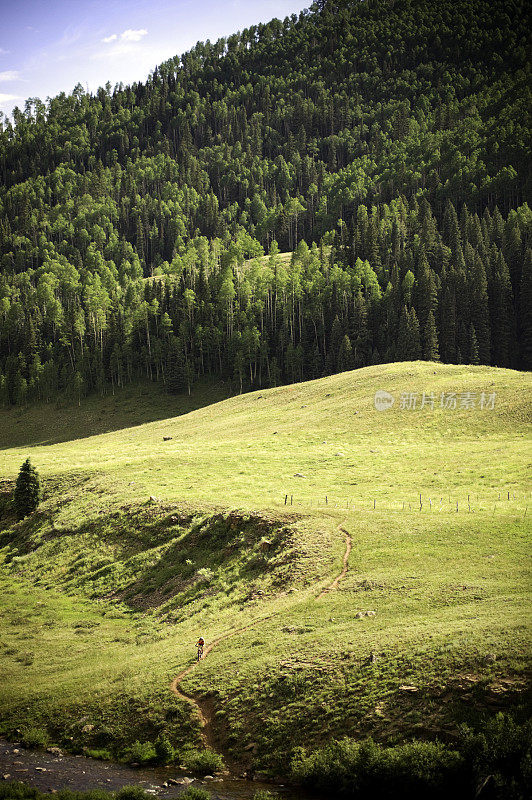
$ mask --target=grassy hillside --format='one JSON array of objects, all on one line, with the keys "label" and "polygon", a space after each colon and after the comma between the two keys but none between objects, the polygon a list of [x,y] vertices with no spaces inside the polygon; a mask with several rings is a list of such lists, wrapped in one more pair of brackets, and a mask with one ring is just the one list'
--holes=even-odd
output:
[{"label": "grassy hillside", "polygon": [[[124,397],[108,403],[107,432],[95,434],[84,408],[55,412],[54,431],[68,418],[69,441],[46,429],[50,411],[42,408],[43,431],[30,428],[1,453],[6,492],[28,453],[44,479],[46,497],[35,514],[18,524],[5,510],[0,541],[3,663],[0,734],[37,729],[65,745],[122,752],[135,739],[152,742],[163,731],[177,748],[212,746],[256,768],[286,771],[293,746],[315,746],[333,737],[369,735],[392,744],[415,735],[453,739],[459,722],[522,704],[527,677],[529,578],[526,558],[530,489],[526,474],[530,376],[512,371],[417,362],[376,366],[311,382],[234,397],[174,417],[177,401],[169,400],[170,417],[118,430]],[[169,692],[170,681],[191,663],[198,634],[219,644],[180,682],[182,692],[197,699],[209,723],[204,731],[188,701]],[[435,396],[435,408],[401,409],[400,395],[408,392]],[[388,390],[396,399],[392,409],[377,412],[373,403],[376,390]],[[162,398],[143,398],[147,420],[161,416]],[[457,392],[458,408],[440,409],[440,393]],[[347,540],[352,544],[345,574],[336,586],[321,594],[341,572]],[[493,409],[479,407],[482,392],[496,395]],[[459,408],[463,392],[474,393],[475,408]],[[12,430],[12,412],[7,412],[4,429]]]},{"label": "grassy hillside", "polygon": [[[325,495],[345,505],[349,500],[369,510],[374,499],[391,509],[402,508],[402,501],[416,502],[420,494],[449,508],[473,495],[476,501],[498,501],[499,492],[511,490],[524,508],[525,460],[522,456],[530,417],[527,376],[515,371],[417,363],[381,365],[314,381],[246,394],[206,406],[192,413],[108,433],[50,445],[40,445],[41,434],[36,432],[30,452],[27,446],[5,449],[3,456],[5,474],[15,476],[19,464],[29,452],[44,478],[72,472],[97,474],[113,497],[145,499],[152,494],[165,501],[218,502],[225,506],[274,507],[283,503],[286,492],[298,502],[324,502]],[[475,393],[476,409],[440,409],[440,393],[460,393]],[[374,409],[374,393],[383,388],[398,398],[391,409],[382,413]],[[416,392],[418,409],[400,409],[400,394]],[[494,410],[480,409],[480,393],[497,393]],[[420,408],[422,392],[435,394],[435,409]],[[61,427],[61,417],[54,414],[54,425]],[[170,415],[175,401],[167,400]],[[43,419],[50,409],[42,408]]]}]

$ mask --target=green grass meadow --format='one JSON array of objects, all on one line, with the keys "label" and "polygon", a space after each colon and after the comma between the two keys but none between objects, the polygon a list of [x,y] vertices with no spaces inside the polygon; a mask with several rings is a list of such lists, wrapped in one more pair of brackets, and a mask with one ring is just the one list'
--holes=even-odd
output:
[{"label": "green grass meadow", "polygon": [[[460,722],[478,723],[498,711],[523,706],[530,666],[530,433],[530,375],[508,370],[415,362],[371,367],[314,381],[223,399],[227,389],[202,387],[189,399],[129,391],[67,409],[45,407],[0,412],[2,477],[6,497],[22,461],[29,455],[44,481],[45,497],[36,513],[19,523],[4,510],[0,540],[1,664],[0,735],[37,728],[65,747],[109,748],[115,755],[135,739],[151,741],[164,732],[176,748],[202,747],[198,721],[189,704],[169,692],[171,679],[193,661],[195,640],[201,632],[208,642],[230,633],[183,681],[182,688],[211,706],[216,747],[230,758],[276,772],[286,770],[293,746],[317,746],[333,738],[372,736],[391,745],[413,737],[453,739]],[[341,570],[345,541],[342,526],[352,538],[349,571],[336,590],[316,598]],[[375,391],[384,389],[396,397],[392,409],[380,412],[374,408]],[[457,393],[456,409],[440,408],[440,394]],[[401,393],[417,393],[416,409],[401,408]],[[494,409],[479,407],[481,394],[496,394]],[[460,408],[460,395],[472,392],[476,408]]]}]

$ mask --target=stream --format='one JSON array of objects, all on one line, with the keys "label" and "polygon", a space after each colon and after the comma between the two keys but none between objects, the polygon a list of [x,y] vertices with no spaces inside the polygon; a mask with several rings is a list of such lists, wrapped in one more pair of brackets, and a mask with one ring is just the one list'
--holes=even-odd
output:
[{"label": "stream", "polygon": [[[137,768],[69,754],[54,755],[40,750],[27,750],[19,744],[0,740],[0,781],[20,781],[35,787],[44,792],[53,792],[66,788],[78,791],[101,789],[113,792],[130,785],[140,786],[146,792],[158,798],[176,798],[187,786],[169,782],[186,780],[186,774],[171,767],[147,767]],[[197,778],[187,785],[205,788],[211,793],[213,800],[251,800],[258,789],[267,789],[282,800],[311,800],[309,795],[293,788],[239,778],[232,775],[208,780]],[[321,800],[313,795],[313,800]]]}]

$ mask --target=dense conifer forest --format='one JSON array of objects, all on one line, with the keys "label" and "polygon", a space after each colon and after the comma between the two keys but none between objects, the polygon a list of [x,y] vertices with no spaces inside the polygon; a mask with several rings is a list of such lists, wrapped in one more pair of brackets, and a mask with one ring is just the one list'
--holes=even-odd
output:
[{"label": "dense conifer forest", "polygon": [[527,203],[530,193],[530,76],[527,8],[524,0],[438,0],[319,1],[298,15],[252,27],[213,43],[207,41],[157,67],[144,84],[107,86],[90,95],[80,86],[45,102],[33,97],[0,124],[0,395],[6,405],[57,399],[78,404],[85,394],[145,379],[163,382],[170,392],[188,391],[197,379],[223,379],[236,391],[313,378],[373,363],[418,359],[524,368],[532,367],[532,213]]}]

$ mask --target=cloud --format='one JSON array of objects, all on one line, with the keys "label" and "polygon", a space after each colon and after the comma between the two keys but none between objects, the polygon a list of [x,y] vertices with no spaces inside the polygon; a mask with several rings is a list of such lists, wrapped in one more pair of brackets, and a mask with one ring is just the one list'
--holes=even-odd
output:
[{"label": "cloud", "polygon": [[111,34],[100,41],[110,46],[93,53],[90,58],[94,60],[107,60],[111,58],[122,58],[125,56],[134,54],[139,56],[144,48],[144,44],[140,42],[149,32],[145,29],[127,29],[119,34]]},{"label": "cloud", "polygon": [[138,42],[149,32],[145,29],[139,29],[135,30],[131,29],[126,29],[120,36],[121,40],[131,42]]},{"label": "cloud", "polygon": [[19,96],[5,93],[0,93],[0,106],[8,104],[15,100],[20,99]]},{"label": "cloud", "polygon": [[5,49],[1,47],[0,48],[0,55],[4,55],[9,53],[10,51]]},{"label": "cloud", "polygon": [[127,29],[119,35],[115,33],[103,38],[101,41],[105,43],[110,43],[119,40],[122,42],[139,42],[149,32],[145,29]]},{"label": "cloud", "polygon": [[0,82],[16,81],[20,79],[20,75],[19,71],[15,70],[9,70],[0,72]]}]

